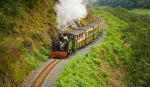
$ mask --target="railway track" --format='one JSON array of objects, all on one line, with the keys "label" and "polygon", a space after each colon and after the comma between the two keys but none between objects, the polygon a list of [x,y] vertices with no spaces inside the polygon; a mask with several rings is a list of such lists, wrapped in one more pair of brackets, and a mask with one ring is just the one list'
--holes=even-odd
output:
[{"label": "railway track", "polygon": [[58,63],[62,61],[64,59],[53,59],[55,60],[51,60],[49,64],[44,67],[44,68],[39,74],[33,82],[32,82],[30,87],[42,87],[42,86],[46,79],[48,75]]}]

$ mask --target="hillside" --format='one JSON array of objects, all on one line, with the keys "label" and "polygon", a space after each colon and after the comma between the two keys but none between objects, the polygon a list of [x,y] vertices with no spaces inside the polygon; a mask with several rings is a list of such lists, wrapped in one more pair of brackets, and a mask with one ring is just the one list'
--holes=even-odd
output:
[{"label": "hillside", "polygon": [[133,14],[129,12],[125,9],[115,9],[114,11],[110,11],[112,14],[127,22],[129,24],[128,28],[126,28],[122,33],[125,35],[121,38],[124,40],[124,43],[128,44],[131,49],[130,59],[127,61],[126,62],[127,69],[126,72],[127,77],[126,80],[129,87],[131,86],[135,87],[139,86],[144,87],[148,87],[150,84],[149,85],[150,75],[149,77],[150,69],[149,59],[150,51],[150,45],[149,43],[150,39],[150,35],[147,33],[150,32],[150,22],[149,15],[142,13],[144,14]]},{"label": "hillside", "polygon": [[150,17],[150,9],[136,9],[129,11],[132,12],[136,14],[143,15],[149,15]]},{"label": "hillside", "polygon": [[55,0],[46,0],[48,1],[42,0],[3,0],[5,1],[0,1],[0,83],[2,87],[19,87],[22,83],[26,76],[33,70],[37,68],[40,64],[48,59],[50,50],[49,49],[51,46],[51,37],[57,36],[56,21],[55,23],[56,17],[56,15],[54,10]]},{"label": "hillside", "polygon": [[107,25],[107,36],[105,41],[98,46],[92,48],[90,53],[85,56],[78,56],[68,64],[63,73],[62,73],[57,81],[56,87],[79,87],[77,86],[86,87],[127,87],[149,87],[149,83],[150,75],[149,77],[150,69],[149,58],[150,50],[149,41],[150,41],[149,37],[150,37],[149,33],[148,33],[150,29],[150,24],[149,16],[144,14],[135,14],[131,13],[127,10],[122,8],[115,8],[111,9],[105,8],[96,8],[94,11],[96,15],[100,16],[106,21]]},{"label": "hillside", "polygon": [[104,6],[117,7],[122,7],[128,9],[142,8],[145,8],[143,9],[148,8],[146,9],[150,8],[150,3],[149,5],[150,1],[148,0],[97,0],[96,3],[96,4],[100,6]]}]

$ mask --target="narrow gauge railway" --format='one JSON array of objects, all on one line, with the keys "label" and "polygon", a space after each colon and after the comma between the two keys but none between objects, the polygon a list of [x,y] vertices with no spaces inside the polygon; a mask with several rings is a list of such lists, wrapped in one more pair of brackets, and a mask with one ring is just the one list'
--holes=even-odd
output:
[{"label": "narrow gauge railway", "polygon": [[22,87],[42,87],[47,78],[49,74],[56,66],[58,64],[64,59],[62,58],[66,58],[70,55],[74,53],[79,49],[86,46],[88,44],[89,44],[99,37],[100,35],[103,31],[103,23],[101,19],[102,18],[96,17],[95,16],[95,20],[87,25],[80,27],[77,29],[75,29],[71,32],[67,32],[62,35],[61,33],[60,36],[58,40],[53,41],[52,45],[52,49],[51,56],[57,59],[49,59],[51,60],[47,62],[48,64],[41,68],[43,69],[38,73],[39,74],[33,77],[35,79],[31,79],[31,81],[27,79],[27,82],[24,83]]},{"label": "narrow gauge railway", "polygon": [[27,87],[42,87],[42,86],[46,79],[48,75],[58,63],[59,63],[64,59],[54,59],[48,62],[50,63],[44,67],[39,74],[32,82],[30,85],[30,86]]},{"label": "narrow gauge railway", "polygon": [[88,44],[90,44],[94,40],[103,32],[102,25],[103,25],[102,23],[102,19],[99,17],[95,17],[94,21],[84,26],[77,28],[79,29],[74,29],[70,32],[66,32],[62,34],[59,35],[59,39],[55,40],[57,39],[55,39],[52,44],[52,49],[51,56],[54,58],[66,58],[70,55],[74,53],[79,49],[87,45]]}]

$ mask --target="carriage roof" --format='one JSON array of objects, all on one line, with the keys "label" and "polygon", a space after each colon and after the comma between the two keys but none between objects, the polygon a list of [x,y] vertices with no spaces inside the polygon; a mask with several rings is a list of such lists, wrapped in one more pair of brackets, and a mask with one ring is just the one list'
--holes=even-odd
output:
[{"label": "carriage roof", "polygon": [[77,35],[84,32],[83,30],[77,29],[72,30],[74,31],[67,33],[70,34]]},{"label": "carriage roof", "polygon": [[79,29],[86,30],[92,28],[91,26],[87,25],[77,28]]},{"label": "carriage roof", "polygon": [[89,26],[94,26],[100,23],[101,21],[102,20],[98,17],[95,17],[95,19],[91,24],[90,22]]},{"label": "carriage roof", "polygon": [[101,22],[101,18],[97,17],[95,17],[95,20],[89,24],[84,26],[79,27],[78,29],[74,29],[73,31],[68,33],[69,34],[77,35],[84,32],[89,29],[90,29],[94,26],[100,23]]}]

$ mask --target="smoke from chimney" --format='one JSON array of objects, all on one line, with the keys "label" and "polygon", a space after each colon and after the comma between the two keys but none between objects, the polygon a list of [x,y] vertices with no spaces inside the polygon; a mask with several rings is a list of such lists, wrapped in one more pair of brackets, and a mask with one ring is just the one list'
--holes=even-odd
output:
[{"label": "smoke from chimney", "polygon": [[85,0],[59,0],[59,3],[56,4],[55,8],[57,15],[57,19],[58,29],[61,29],[62,32],[66,31],[67,27],[67,23],[68,24],[74,21],[75,20],[81,20],[81,18],[85,18],[87,16],[87,12],[86,7],[87,4],[84,3]]}]

